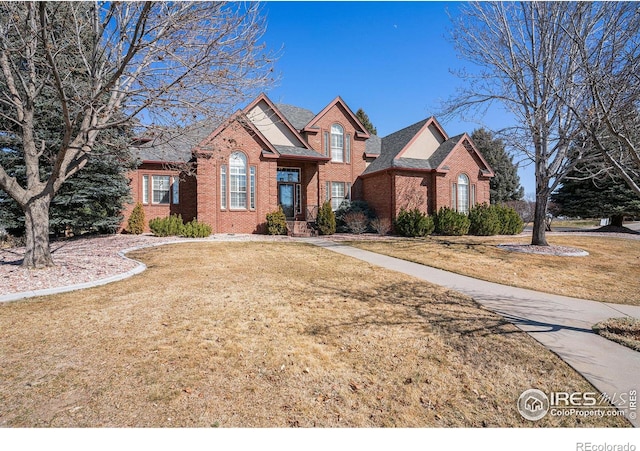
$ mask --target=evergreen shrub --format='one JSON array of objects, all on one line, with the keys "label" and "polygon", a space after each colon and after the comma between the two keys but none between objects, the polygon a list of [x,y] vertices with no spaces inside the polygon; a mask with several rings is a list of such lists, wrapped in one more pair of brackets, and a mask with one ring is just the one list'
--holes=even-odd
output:
[{"label": "evergreen shrub", "polygon": [[395,228],[397,233],[406,237],[421,237],[433,233],[434,229],[434,223],[433,218],[424,214],[417,208],[410,210],[406,210],[402,207],[395,221]]},{"label": "evergreen shrub", "polygon": [[183,235],[184,229],[184,224],[181,215],[177,215],[173,214],[168,217],[151,219],[149,222],[149,227],[154,235],[160,237],[175,236],[179,236]]},{"label": "evergreen shrub", "polygon": [[502,230],[501,216],[499,211],[499,207],[495,205],[490,205],[486,203],[473,206],[470,210],[468,217],[470,221],[469,234],[480,236],[490,236],[500,234]]},{"label": "evergreen shrub", "polygon": [[207,224],[202,222],[198,222],[197,219],[193,219],[192,221],[185,224],[183,229],[182,236],[189,238],[205,238],[211,235],[212,231],[212,227]]},{"label": "evergreen shrub", "polygon": [[320,208],[317,217],[316,221],[318,230],[321,235],[333,235],[336,231],[336,219],[335,214],[332,209],[330,202],[326,201]]},{"label": "evergreen shrub", "polygon": [[496,206],[500,220],[501,225],[501,229],[500,234],[507,235],[515,235],[519,234],[523,231],[524,227],[524,223],[521,217],[516,210],[510,207],[504,206]]},{"label": "evergreen shrub", "polygon": [[143,207],[141,203],[137,203],[134,208],[128,220],[126,232],[138,235],[144,233],[145,219],[145,215]]},{"label": "evergreen shrub", "polygon": [[287,235],[287,228],[286,217],[283,211],[282,206],[279,206],[278,210],[267,214],[266,217],[266,230],[269,235]]},{"label": "evergreen shrub", "polygon": [[442,207],[436,215],[434,220],[436,233],[449,236],[461,236],[468,233],[470,225],[470,221],[466,214],[455,211],[448,207]]}]

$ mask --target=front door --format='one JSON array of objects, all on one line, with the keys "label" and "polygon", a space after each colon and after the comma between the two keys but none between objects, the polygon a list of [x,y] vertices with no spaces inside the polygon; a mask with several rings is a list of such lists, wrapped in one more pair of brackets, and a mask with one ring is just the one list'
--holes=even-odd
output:
[{"label": "front door", "polygon": [[292,218],[294,217],[296,201],[295,203],[295,185],[292,183],[280,183],[278,186],[278,201],[282,208],[286,217],[288,218]]}]

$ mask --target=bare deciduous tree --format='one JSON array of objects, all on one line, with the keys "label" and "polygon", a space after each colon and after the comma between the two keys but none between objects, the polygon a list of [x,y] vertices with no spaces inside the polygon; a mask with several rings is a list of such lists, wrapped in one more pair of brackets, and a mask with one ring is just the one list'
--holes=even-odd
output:
[{"label": "bare deciduous tree", "polygon": [[576,55],[582,72],[575,82],[584,86],[585,99],[581,109],[574,112],[584,131],[586,137],[595,151],[595,155],[590,155],[590,164],[583,164],[591,177],[602,177],[615,172],[640,196],[640,11],[634,2],[588,2],[584,6],[581,17],[571,17],[563,24],[565,31],[575,42]]},{"label": "bare deciduous tree", "polygon": [[[0,167],[0,188],[7,192],[25,212],[27,248],[23,264],[27,268],[53,265],[49,247],[49,204],[65,180],[83,168],[101,132],[137,121],[138,125],[150,124],[165,129],[178,126],[183,128],[227,115],[269,81],[271,60],[259,42],[264,30],[264,21],[257,3],[154,2],[1,2],[0,7],[0,116],[1,120],[0,135],[11,133],[22,141],[26,170],[26,184],[21,184],[8,168]],[[36,106],[44,92],[52,93],[64,124],[60,146],[54,149],[48,148],[50,144],[39,136]],[[41,158],[45,153],[54,157],[48,174],[42,175]]]},{"label": "bare deciduous tree", "polygon": [[454,19],[453,39],[459,54],[479,67],[478,72],[463,74],[467,85],[450,103],[449,112],[483,109],[494,102],[500,103],[515,116],[517,125],[504,132],[505,140],[512,149],[526,156],[535,166],[536,188],[536,202],[531,244],[546,245],[545,220],[550,195],[580,158],[583,147],[575,144],[579,137],[580,125],[574,112],[580,110],[583,104],[583,86],[574,82],[580,71],[580,60],[577,56],[577,43],[566,32],[563,26],[569,17],[578,22],[586,19],[583,12],[587,5],[580,2],[474,2],[462,5],[460,15]]}]

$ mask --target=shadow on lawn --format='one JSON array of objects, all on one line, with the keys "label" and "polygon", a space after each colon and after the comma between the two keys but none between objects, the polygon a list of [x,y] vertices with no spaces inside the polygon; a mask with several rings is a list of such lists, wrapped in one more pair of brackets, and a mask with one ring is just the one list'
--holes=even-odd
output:
[{"label": "shadow on lawn", "polygon": [[[317,324],[310,326],[306,332],[312,335],[321,335],[330,334],[332,330],[343,328],[364,328],[368,326],[399,327],[411,327],[427,333],[435,331],[445,335],[466,336],[486,336],[490,335],[520,333],[507,320],[484,309],[473,301],[454,292],[437,290],[424,283],[408,283],[404,282],[372,287],[365,290],[353,289],[345,285],[339,286],[323,285],[305,293],[317,297],[329,297],[336,302],[343,300],[356,300],[368,307],[361,310],[348,321],[338,321],[326,324]],[[392,309],[375,308],[378,306],[391,306]]]}]

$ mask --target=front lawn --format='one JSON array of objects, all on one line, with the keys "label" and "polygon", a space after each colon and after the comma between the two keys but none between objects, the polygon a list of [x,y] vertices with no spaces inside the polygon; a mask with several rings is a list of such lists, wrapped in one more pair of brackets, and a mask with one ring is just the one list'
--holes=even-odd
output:
[{"label": "front lawn", "polygon": [[524,420],[516,410],[516,400],[525,389],[577,392],[595,391],[581,376],[525,334],[464,296],[309,245],[260,243],[187,243],[139,251],[132,255],[148,264],[148,271],[125,281],[83,291],[0,305],[0,381],[0,427],[384,427],[436,427],[629,426],[620,418],[547,417],[535,423]]},{"label": "front lawn", "polygon": [[497,244],[512,243],[528,244],[531,237],[444,237],[432,236],[420,239],[397,238],[392,240],[358,241],[345,243],[359,248],[497,283],[574,297],[621,304],[640,305],[640,240],[586,236],[562,236],[548,236],[549,244],[579,248],[590,252],[587,257],[566,257],[517,253],[498,248]]}]

